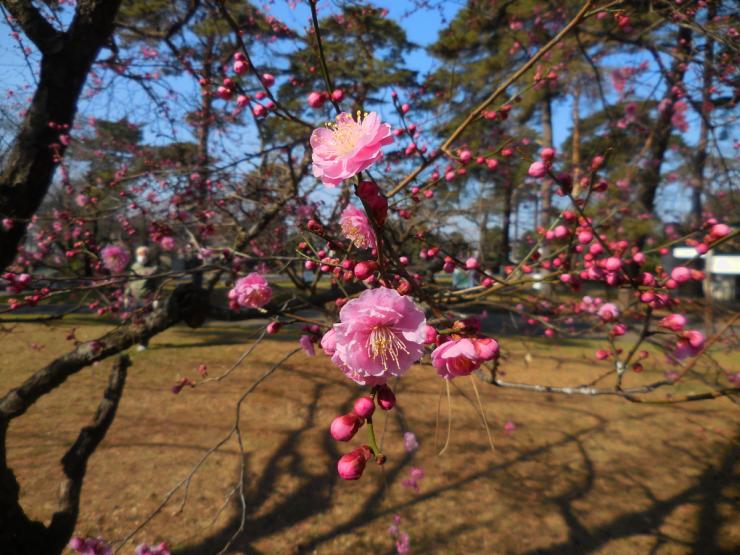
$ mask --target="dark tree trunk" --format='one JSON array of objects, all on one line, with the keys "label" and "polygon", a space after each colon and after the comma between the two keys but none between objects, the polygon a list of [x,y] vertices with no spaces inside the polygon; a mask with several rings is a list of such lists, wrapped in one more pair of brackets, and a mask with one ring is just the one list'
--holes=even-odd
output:
[{"label": "dark tree trunk", "polygon": [[[691,48],[692,30],[688,27],[680,27],[677,36],[677,46],[678,54],[674,59],[670,69],[666,72],[667,86],[663,99],[668,101],[666,108],[660,113],[648,141],[647,155],[649,163],[637,173],[637,182],[639,187],[638,200],[644,213],[654,215],[656,194],[661,180],[661,169],[673,131],[672,118],[674,114],[674,103],[678,98],[672,88],[682,84]],[[642,248],[647,237],[641,237],[637,244]]]},{"label": "dark tree trunk", "polygon": [[506,179],[504,183],[504,205],[502,217],[501,244],[501,250],[499,259],[499,263],[503,266],[509,263],[511,259],[511,243],[510,234],[512,210],[512,206],[513,186],[510,179]]},{"label": "dark tree trunk", "polygon": [[68,30],[62,33],[54,29],[33,6],[29,0],[3,0],[3,4],[42,53],[39,83],[26,116],[0,171],[0,219],[9,218],[13,224],[9,230],[0,225],[0,270],[5,269],[13,260],[24,236],[28,221],[40,206],[51,184],[54,172],[66,148],[59,140],[61,134],[68,133],[75,116],[79,97],[88,74],[100,50],[110,38],[113,31],[113,24],[121,0],[78,0],[74,19]]}]

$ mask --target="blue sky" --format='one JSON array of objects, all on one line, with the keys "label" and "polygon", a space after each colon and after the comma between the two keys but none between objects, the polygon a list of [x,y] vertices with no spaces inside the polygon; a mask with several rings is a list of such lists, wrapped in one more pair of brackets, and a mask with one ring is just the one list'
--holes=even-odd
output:
[{"label": "blue sky", "polygon": [[[421,47],[408,54],[407,60],[411,68],[422,74],[433,68],[436,61],[426,54],[424,47],[436,40],[439,32],[456,13],[464,2],[460,1],[441,2],[441,10],[414,9],[412,2],[385,0],[377,0],[375,5],[389,9],[389,17],[399,22],[406,30],[409,40]],[[169,133],[158,120],[144,94],[138,87],[118,79],[114,94],[104,94],[92,100],[82,100],[79,113],[112,119],[128,114],[134,122],[158,122],[147,129],[146,138],[147,142],[158,142],[157,133]],[[0,81],[3,85],[0,95],[12,90],[16,97],[29,96],[32,89],[26,88],[32,81],[29,66],[21,54],[16,40],[10,36],[10,29],[4,21],[0,21]],[[305,1],[298,1],[294,8],[285,0],[274,0],[264,4],[271,13],[296,30],[304,30],[309,24],[310,12]],[[568,101],[555,106],[554,115],[555,144],[559,145],[570,132],[571,124],[570,119],[571,107]],[[686,198],[676,194],[671,185],[662,189],[662,206],[666,209],[684,210]],[[636,65],[641,61],[634,58],[617,57],[610,60],[613,65]],[[329,0],[319,0],[319,16],[335,9],[334,4]],[[641,92],[648,90],[654,85],[655,71],[647,71]],[[690,141],[696,137],[696,116],[690,112],[691,128],[686,138]],[[191,92],[195,91],[193,80],[184,78],[177,81],[177,87],[187,88]],[[581,107],[584,115],[599,105]],[[242,131],[242,147],[250,141]],[[35,65],[36,55],[31,55],[31,64]],[[606,90],[612,90],[607,79]],[[188,139],[187,132],[179,139]],[[228,144],[230,137],[223,141]],[[609,95],[614,98],[613,92]]]}]

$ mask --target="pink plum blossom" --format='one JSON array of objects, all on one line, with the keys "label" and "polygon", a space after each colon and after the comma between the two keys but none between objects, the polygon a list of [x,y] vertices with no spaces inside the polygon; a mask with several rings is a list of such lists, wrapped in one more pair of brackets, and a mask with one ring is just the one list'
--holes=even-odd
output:
[{"label": "pink plum blossom", "polygon": [[390,125],[381,122],[377,113],[373,112],[354,119],[349,113],[343,112],[338,115],[335,123],[313,130],[309,141],[313,150],[312,156],[314,176],[321,179],[325,186],[335,187],[345,180],[368,168],[382,157],[381,147],[393,142]]},{"label": "pink plum blossom", "polygon": [[304,352],[309,356],[315,356],[315,351],[312,338],[309,334],[304,334],[299,338],[299,343]]},{"label": "pink plum blossom", "polygon": [[408,453],[410,453],[418,449],[419,445],[417,438],[415,434],[411,432],[404,432],[403,437],[404,450]]},{"label": "pink plum blossom", "polygon": [[104,267],[113,273],[118,274],[123,272],[128,264],[130,258],[128,252],[118,245],[109,245],[101,250],[100,254]]},{"label": "pink plum blossom", "polygon": [[254,272],[238,280],[228,294],[229,304],[231,308],[236,309],[240,307],[247,308],[258,308],[263,306],[271,300],[272,296],[272,291],[267,281],[258,273]]},{"label": "pink plum blossom", "polygon": [[605,303],[598,308],[597,314],[600,318],[606,322],[612,321],[618,318],[620,313],[618,308],[612,303]]},{"label": "pink plum blossom", "polygon": [[69,543],[69,547],[74,551],[86,555],[112,555],[113,551],[102,538],[89,538],[73,537]]},{"label": "pink plum blossom", "polygon": [[170,552],[166,543],[163,542],[157,545],[153,546],[143,543],[138,545],[135,550],[135,555],[170,555]]},{"label": "pink plum blossom", "polygon": [[455,340],[447,341],[435,349],[432,353],[432,364],[437,370],[438,375],[446,379],[452,379],[459,376],[469,375],[483,363],[496,357],[499,351],[498,343],[490,338],[463,338]]},{"label": "pink plum blossom", "polygon": [[343,234],[358,248],[364,249],[368,248],[373,249],[377,247],[376,237],[375,233],[365,212],[352,205],[348,205],[341,214],[340,223]]},{"label": "pink plum blossom", "polygon": [[677,332],[682,331],[687,322],[686,318],[683,315],[674,313],[667,316],[660,320],[658,326]]},{"label": "pink plum blossom", "polygon": [[401,376],[422,356],[426,334],[426,320],[424,314],[409,297],[403,296],[393,289],[381,287],[364,291],[359,297],[348,302],[340,311],[340,323],[334,325],[335,335],[335,350],[332,360],[347,376],[362,385],[382,385],[390,376]]}]

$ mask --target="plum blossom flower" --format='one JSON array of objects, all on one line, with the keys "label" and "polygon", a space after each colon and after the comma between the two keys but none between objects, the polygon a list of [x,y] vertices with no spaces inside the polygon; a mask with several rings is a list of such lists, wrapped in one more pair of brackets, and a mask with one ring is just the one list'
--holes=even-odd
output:
[{"label": "plum blossom flower", "polygon": [[299,339],[299,343],[301,347],[308,356],[315,356],[315,351],[313,343],[312,336],[307,334],[303,334]]},{"label": "plum blossom flower", "polygon": [[390,376],[402,376],[422,355],[426,336],[426,320],[424,314],[409,297],[403,296],[393,289],[381,287],[364,291],[360,296],[344,305],[340,312],[340,323],[334,325],[334,353],[332,360],[349,378],[362,385],[383,385]]},{"label": "plum blossom flower", "polygon": [[597,314],[603,321],[608,322],[612,321],[618,318],[620,313],[616,305],[612,303],[605,303],[598,308]]},{"label": "plum blossom flower", "polygon": [[135,550],[135,555],[170,555],[170,552],[166,543],[163,542],[158,545],[153,546],[143,543],[137,546]]},{"label": "plum blossom flower", "polygon": [[312,156],[314,176],[321,179],[325,186],[335,187],[345,180],[368,168],[382,157],[381,147],[393,142],[390,125],[381,122],[377,113],[372,112],[363,116],[359,112],[356,120],[347,112],[342,112],[336,118],[336,123],[329,124],[324,128],[315,129],[311,134],[310,143],[313,150]]},{"label": "plum blossom flower", "polygon": [[377,245],[376,236],[368,218],[364,211],[359,209],[352,205],[348,205],[341,214],[340,223],[343,234],[358,248],[364,249],[368,248],[375,249]]},{"label": "plum blossom flower", "polygon": [[252,308],[260,308],[269,302],[272,297],[272,291],[267,281],[258,273],[254,272],[238,280],[228,294],[229,304],[232,309],[238,309],[239,307]]},{"label": "plum blossom flower", "polygon": [[122,247],[115,245],[109,245],[101,250],[100,254],[104,267],[116,274],[121,273],[125,270],[130,258],[128,253]]},{"label": "plum blossom flower", "polygon": [[411,489],[418,493],[420,489],[419,483],[424,476],[424,472],[422,468],[416,467],[412,467],[409,474],[409,478],[402,480],[401,485],[406,488]]},{"label": "plum blossom flower", "polygon": [[499,351],[498,343],[494,340],[489,338],[461,338],[443,343],[432,352],[432,364],[437,370],[438,375],[446,379],[452,379],[459,376],[469,375],[483,363],[496,357]]},{"label": "plum blossom flower", "polygon": [[696,356],[703,350],[705,343],[705,337],[703,333],[697,330],[688,330],[683,333],[683,337],[679,339],[674,350],[673,355],[677,360],[682,360],[686,358]]},{"label": "plum blossom flower", "polygon": [[69,546],[72,550],[85,555],[112,555],[113,551],[102,538],[88,538],[74,537],[69,541]]},{"label": "plum blossom flower", "polygon": [[419,445],[417,438],[413,432],[406,432],[403,435],[403,439],[404,449],[408,454],[418,449]]},{"label": "plum blossom flower", "polygon": [[660,320],[658,324],[661,327],[677,332],[682,331],[687,322],[686,318],[682,314],[672,313]]}]

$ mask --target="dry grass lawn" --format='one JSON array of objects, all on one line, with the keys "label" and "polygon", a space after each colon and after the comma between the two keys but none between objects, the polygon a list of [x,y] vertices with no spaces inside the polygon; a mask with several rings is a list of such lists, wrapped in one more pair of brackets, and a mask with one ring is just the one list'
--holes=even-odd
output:
[{"label": "dry grass lawn", "polygon": [[[478,383],[497,449],[492,453],[475,407],[471,381],[459,379],[452,391],[452,438],[444,455],[436,455],[447,429],[446,402],[443,396],[437,441],[435,435],[441,384],[430,367],[417,367],[398,385],[399,409],[376,419],[389,459],[384,469],[372,465],[359,482],[343,482],[336,477],[334,462],[347,447],[330,440],[327,430],[333,416],[348,408],[358,390],[320,354],[311,359],[301,352],[260,386],[245,402],[241,418],[246,450],[246,526],[230,552],[251,554],[318,553],[322,554],[395,553],[388,529],[396,513],[402,516],[401,528],[410,534],[413,554],[740,553],[739,407],[727,399],[672,406],[638,405],[614,398],[565,397],[498,389]],[[211,377],[222,373],[244,352],[252,329],[211,324],[200,331],[179,327],[157,337],[145,353],[131,352],[133,363],[115,422],[89,465],[77,533],[120,540],[154,509],[163,497],[233,425],[235,400],[272,363],[297,345],[294,336],[264,342],[224,381],[173,394],[169,389],[179,376],[197,377],[197,365],[207,363]],[[94,411],[107,379],[110,362],[82,371],[10,426],[9,461],[22,486],[22,502],[30,515],[47,520],[54,510],[61,474],[58,460]],[[192,483],[184,509],[180,493],[134,540],[168,542],[180,554],[216,554],[238,526],[237,504],[224,501],[238,479],[239,453],[233,440],[207,461]],[[517,338],[503,339],[507,379],[556,384],[580,384],[607,370],[586,357],[595,347],[587,342],[529,343],[532,360],[525,364],[525,344]],[[25,324],[1,336],[0,393],[70,347],[64,333],[74,326],[80,340],[100,336],[106,326],[81,319],[56,325]],[[425,469],[419,493],[400,486],[413,465]],[[411,456],[404,453],[401,438],[404,430],[415,431],[422,446]],[[663,370],[649,366],[645,374],[628,376],[632,383],[659,378]],[[740,355],[717,353],[737,369]],[[507,420],[517,424],[514,433],[502,431]]]}]

